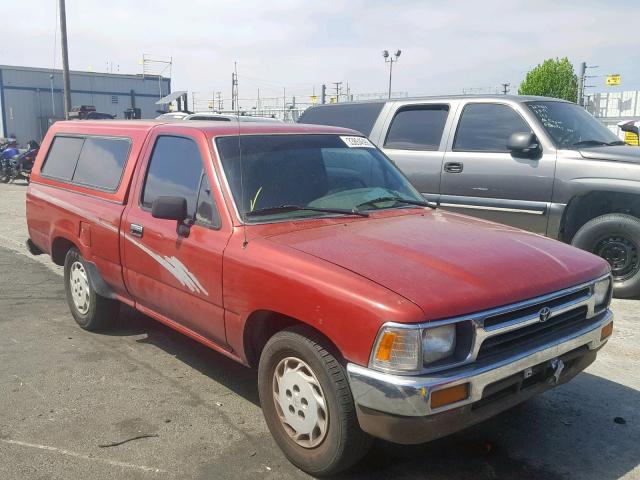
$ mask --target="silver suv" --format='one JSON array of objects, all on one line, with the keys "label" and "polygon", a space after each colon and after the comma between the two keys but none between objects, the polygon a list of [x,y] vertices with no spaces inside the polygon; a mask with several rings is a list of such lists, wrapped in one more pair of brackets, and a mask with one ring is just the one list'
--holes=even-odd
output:
[{"label": "silver suv", "polygon": [[397,164],[425,197],[445,208],[517,227],[558,239],[599,255],[610,263],[615,280],[614,295],[618,297],[638,297],[640,293],[640,148],[627,146],[602,124],[576,104],[546,97],[496,95],[492,96],[452,96],[324,105],[307,110],[299,119],[300,123],[324,124],[352,128],[365,134]]}]

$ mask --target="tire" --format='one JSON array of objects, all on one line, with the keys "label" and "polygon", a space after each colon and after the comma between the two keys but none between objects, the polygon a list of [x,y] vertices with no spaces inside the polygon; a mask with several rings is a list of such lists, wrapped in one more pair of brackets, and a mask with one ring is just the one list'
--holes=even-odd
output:
[{"label": "tire", "polygon": [[106,298],[99,295],[94,291],[84,259],[76,248],[71,248],[65,258],[64,273],[65,290],[68,304],[75,321],[84,329],[90,331],[104,330],[113,325],[119,314],[119,302],[115,300]]},{"label": "tire", "polygon": [[640,219],[630,215],[613,213],[600,216],[593,219],[582,226],[572,239],[571,245],[591,252],[602,257],[611,264],[614,283],[613,296],[617,298],[631,298],[640,296]]},{"label": "tire", "polygon": [[[262,352],[259,363],[258,380],[260,400],[266,423],[277,444],[292,463],[302,470],[314,476],[328,476],[342,471],[357,463],[367,453],[373,439],[359,428],[354,403],[344,368],[332,353],[323,345],[323,341],[312,332],[297,328],[292,328],[278,333],[269,339]],[[277,395],[284,400],[285,408],[295,417],[291,424],[298,427],[309,419],[313,425],[314,406],[318,407],[316,415],[318,419],[310,435],[304,436],[297,442],[290,436],[297,431],[280,419],[284,414],[282,404],[275,399]],[[315,400],[323,397],[326,414],[321,416],[322,403]],[[296,372],[300,372],[305,378],[295,377]],[[304,364],[299,370],[292,367],[300,364]],[[315,380],[320,389],[312,386]],[[314,380],[306,383],[304,378]],[[324,425],[324,431],[317,425]],[[280,382],[274,381],[277,375]],[[280,387],[276,393],[276,384]]]}]

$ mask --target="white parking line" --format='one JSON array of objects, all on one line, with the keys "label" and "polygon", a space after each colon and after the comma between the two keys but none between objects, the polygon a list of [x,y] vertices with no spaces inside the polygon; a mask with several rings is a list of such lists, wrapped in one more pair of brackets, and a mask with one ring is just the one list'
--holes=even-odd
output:
[{"label": "white parking line", "polygon": [[73,457],[95,462],[102,463],[113,466],[140,470],[152,473],[167,473],[166,471],[161,469],[142,465],[137,465],[119,461],[95,457],[90,456],[67,450],[51,446],[29,443],[15,440],[5,439],[0,439],[0,442],[7,444],[38,449],[52,452],[67,456]]}]

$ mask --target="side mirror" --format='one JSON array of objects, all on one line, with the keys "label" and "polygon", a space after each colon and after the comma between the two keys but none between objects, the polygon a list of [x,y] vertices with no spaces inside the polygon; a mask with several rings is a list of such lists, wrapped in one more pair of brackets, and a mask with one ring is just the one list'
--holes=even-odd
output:
[{"label": "side mirror", "polygon": [[186,199],[182,197],[161,196],[153,201],[152,205],[151,214],[155,218],[171,220],[175,220],[178,222],[183,222],[188,217],[187,210],[187,203]]},{"label": "side mirror", "polygon": [[152,216],[155,218],[170,220],[175,220],[177,223],[177,234],[183,237],[188,237],[190,232],[190,228],[193,222],[189,219],[187,211],[187,201],[184,197],[161,196],[153,201],[151,211]]},{"label": "side mirror", "polygon": [[536,137],[532,132],[516,132],[510,136],[507,144],[507,148],[513,155],[530,156],[534,156],[538,154],[540,150],[540,146]]}]

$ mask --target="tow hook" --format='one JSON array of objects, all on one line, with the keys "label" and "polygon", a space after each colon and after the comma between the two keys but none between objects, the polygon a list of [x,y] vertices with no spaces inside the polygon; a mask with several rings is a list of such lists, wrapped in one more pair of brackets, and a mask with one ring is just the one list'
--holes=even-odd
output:
[{"label": "tow hook", "polygon": [[553,374],[547,378],[547,384],[553,385],[558,383],[561,374],[564,369],[565,365],[563,361],[557,358],[550,361],[550,365],[553,370]]}]

